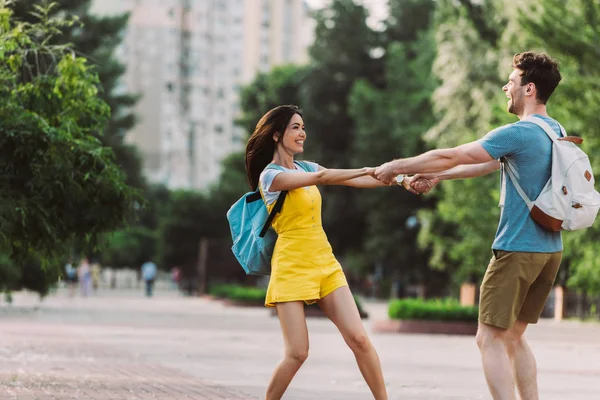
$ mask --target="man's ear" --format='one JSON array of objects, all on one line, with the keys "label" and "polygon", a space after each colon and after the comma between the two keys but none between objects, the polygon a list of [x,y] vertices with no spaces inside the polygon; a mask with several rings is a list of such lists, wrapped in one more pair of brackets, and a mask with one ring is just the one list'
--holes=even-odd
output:
[{"label": "man's ear", "polygon": [[527,85],[526,94],[531,95],[535,89],[535,85],[534,83],[530,83],[528,84]]}]

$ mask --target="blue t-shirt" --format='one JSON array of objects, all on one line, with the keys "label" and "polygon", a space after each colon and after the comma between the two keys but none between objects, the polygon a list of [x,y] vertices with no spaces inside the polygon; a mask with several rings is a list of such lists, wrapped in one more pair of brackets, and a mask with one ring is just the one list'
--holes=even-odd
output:
[{"label": "blue t-shirt", "polygon": [[147,262],[142,265],[142,276],[143,280],[150,280],[155,279],[157,272],[157,265],[152,262]]},{"label": "blue t-shirt", "polygon": [[[551,175],[552,161],[552,142],[542,128],[532,122],[520,121],[495,129],[478,141],[488,153],[495,159],[505,158],[510,161],[518,181],[524,191],[532,201],[538,197]],[[563,250],[561,232],[551,232],[543,228],[533,221],[529,214],[527,206],[516,190],[510,178],[506,174],[506,192],[505,203],[502,209],[499,225],[492,248],[496,250],[522,252],[555,252]],[[544,120],[558,135],[562,136],[559,125],[553,118],[536,115],[535,116]]]}]

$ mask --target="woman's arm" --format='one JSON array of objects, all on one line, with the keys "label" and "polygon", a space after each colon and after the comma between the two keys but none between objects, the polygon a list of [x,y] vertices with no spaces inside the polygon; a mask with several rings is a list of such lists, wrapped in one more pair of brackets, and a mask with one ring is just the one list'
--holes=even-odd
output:
[{"label": "woman's arm", "polygon": [[274,192],[287,190],[291,190],[303,187],[315,185],[339,185],[343,182],[357,178],[369,176],[373,176],[375,168],[347,169],[329,169],[322,168],[317,172],[296,172],[292,173],[288,172],[279,173],[274,179],[268,191]]},{"label": "woman's arm", "polygon": [[[371,176],[365,176],[351,179],[338,183],[341,185],[353,187],[358,188],[373,188],[393,186],[397,185],[395,181],[391,184],[386,184],[382,182]],[[398,185],[403,187],[407,190],[415,194],[421,194],[411,187],[412,177],[406,176],[402,182],[402,183]],[[319,168],[321,170],[326,169],[320,165]]]},{"label": "woman's arm", "polygon": [[350,179],[339,183],[339,185],[348,186],[358,188],[372,188],[392,186],[379,181],[371,176],[364,176],[361,177]]}]

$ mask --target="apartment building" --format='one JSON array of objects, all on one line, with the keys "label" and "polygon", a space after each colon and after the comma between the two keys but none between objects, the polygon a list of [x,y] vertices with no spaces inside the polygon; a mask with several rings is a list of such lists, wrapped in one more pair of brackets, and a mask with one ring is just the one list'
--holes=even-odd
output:
[{"label": "apartment building", "polygon": [[128,135],[128,140],[138,146],[144,157],[144,171],[149,180],[163,183],[172,188],[205,189],[219,178],[221,160],[233,151],[243,148],[247,134],[233,124],[239,113],[239,92],[242,86],[251,82],[259,71],[267,71],[275,66],[288,63],[302,64],[308,61],[307,50],[312,41],[314,25],[304,0],[97,0],[93,10],[102,14],[130,12],[130,23],[118,55],[128,67],[123,84],[128,91],[142,95],[136,107],[139,123]]}]

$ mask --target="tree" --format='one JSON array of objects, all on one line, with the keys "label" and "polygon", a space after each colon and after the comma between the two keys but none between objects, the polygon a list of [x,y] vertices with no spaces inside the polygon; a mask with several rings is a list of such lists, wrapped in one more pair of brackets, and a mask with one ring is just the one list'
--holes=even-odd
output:
[{"label": "tree", "polygon": [[[333,0],[330,5],[316,14],[316,39],[310,50],[311,62],[311,69],[303,83],[303,101],[301,105],[305,112],[304,117],[306,125],[308,144],[305,158],[314,160],[328,168],[347,168],[355,166],[355,158],[352,152],[356,133],[355,122],[348,112],[349,96],[356,81],[363,79],[379,87],[383,84],[384,62],[374,51],[378,46],[378,36],[367,25],[368,12],[365,7],[350,0]],[[323,224],[336,254],[342,257],[346,252],[355,250],[362,245],[366,228],[365,211],[357,201],[358,192],[355,188],[339,187],[325,187],[321,189],[323,196]]]},{"label": "tree", "polygon": [[[505,99],[501,101],[503,94],[501,89],[504,79],[500,74],[499,68],[505,59],[499,47],[507,25],[506,4],[501,0],[489,0],[478,2],[445,0],[437,2],[435,14],[437,54],[433,69],[441,84],[435,91],[432,100],[438,121],[427,133],[425,138],[437,147],[452,147],[478,139],[495,126],[514,121],[504,108]],[[455,285],[467,280],[475,281],[482,277],[490,254],[490,249],[499,216],[498,199],[499,195],[498,174],[491,174],[485,177],[456,181],[443,182],[433,193],[439,198],[435,212],[421,211],[423,228],[420,232],[419,242],[432,251],[430,262],[432,267],[450,271]]]},{"label": "tree", "polygon": [[206,240],[208,244],[207,265],[207,275],[214,279],[219,279],[225,277],[239,279],[244,277],[243,271],[231,252],[231,240],[226,217],[226,211],[232,202],[223,203],[222,197],[218,196],[211,197],[207,194],[190,191],[181,190],[173,192],[167,215],[162,222],[160,232],[160,239],[162,246],[161,262],[165,268],[176,266],[180,267],[183,277],[189,281],[193,281],[198,278],[198,270],[201,240]]},{"label": "tree", "polygon": [[[385,23],[381,46],[385,53],[383,57],[385,61],[384,87],[378,88],[365,80],[358,81],[354,86],[349,103],[350,114],[356,123],[356,136],[352,152],[355,165],[379,165],[395,158],[413,156],[426,150],[422,135],[435,123],[430,98],[437,82],[432,76],[432,66],[436,50],[431,28],[434,3],[429,0],[414,0],[409,2],[395,1],[390,3],[390,15]],[[416,240],[420,228],[418,223],[417,212],[420,208],[431,208],[435,199],[416,196],[404,190],[397,188],[372,190],[360,194],[359,203],[366,212],[366,232],[364,245],[354,253],[363,268],[381,265],[387,271],[386,275],[393,275],[404,283],[408,282],[421,283],[428,272],[427,253],[419,250]],[[353,256],[349,261],[351,265],[355,264]]]},{"label": "tree", "polygon": [[[600,177],[600,158],[594,155],[600,154],[600,137],[594,134],[600,124],[600,116],[596,110],[600,107],[600,66],[597,61],[600,54],[598,46],[599,39],[600,1],[571,0],[567,2],[555,0],[540,0],[519,14],[519,21],[527,33],[528,39],[532,46],[548,51],[559,60],[563,79],[550,101],[552,105],[552,114],[563,124],[570,135],[579,135],[585,138],[582,148],[589,156],[594,169],[596,182]],[[565,249],[563,264],[560,274],[561,283],[567,283],[571,287],[591,295],[600,296],[600,267],[595,249],[600,237],[600,227],[597,223],[587,230],[563,234]],[[553,22],[560,18],[561,23],[557,25]],[[565,6],[570,12],[565,13]]]},{"label": "tree", "polygon": [[303,85],[311,72],[310,67],[306,66],[286,65],[275,68],[268,72],[258,74],[252,83],[242,89],[240,101],[242,113],[242,117],[237,120],[236,124],[245,130],[249,136],[253,131],[260,118],[269,110],[279,105],[290,104],[302,106],[304,90]]},{"label": "tree", "polygon": [[[127,178],[127,184],[139,188],[144,186],[145,182],[141,172],[141,158],[136,148],[124,142],[126,134],[136,124],[136,119],[131,109],[136,103],[138,96],[122,92],[119,87],[121,77],[125,71],[125,67],[115,56],[115,51],[123,39],[123,32],[127,25],[129,16],[127,14],[115,16],[96,16],[90,13],[92,0],[55,0],[50,8],[49,17],[62,19],[66,16],[73,16],[80,20],[80,24],[63,25],[61,31],[56,33],[50,40],[50,44],[70,43],[75,53],[92,61],[94,65],[93,69],[98,75],[101,89],[98,95],[110,107],[111,115],[103,129],[98,131],[97,135],[103,146],[110,147],[114,154],[117,165],[123,170]],[[34,5],[49,4],[48,0],[16,1],[13,8],[15,19],[26,22],[32,23],[36,21],[36,17],[30,13]]]},{"label": "tree", "polygon": [[71,19],[56,19],[51,17],[52,6],[34,6],[38,23],[15,22],[5,0],[0,0],[0,57],[7,62],[0,64],[0,129],[3,133],[0,140],[0,249],[8,252],[13,263],[22,268],[32,257],[48,265],[65,254],[67,247],[77,239],[84,238],[93,243],[101,233],[112,230],[121,225],[133,215],[136,203],[140,205],[141,199],[138,192],[127,185],[123,174],[113,160],[112,152],[101,144],[97,137],[102,132],[110,114],[109,106],[99,97],[98,79],[86,59],[76,56],[66,44],[49,44],[64,27],[71,27],[76,23]]}]

